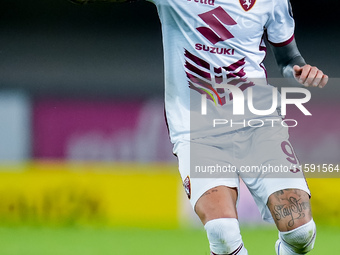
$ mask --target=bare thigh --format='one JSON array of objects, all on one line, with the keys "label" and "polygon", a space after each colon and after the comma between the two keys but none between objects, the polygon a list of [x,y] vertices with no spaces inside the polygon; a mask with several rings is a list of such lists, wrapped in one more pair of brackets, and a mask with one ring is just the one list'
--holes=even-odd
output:
[{"label": "bare thigh", "polygon": [[271,213],[277,227],[279,231],[288,231],[296,228],[304,224],[309,222],[312,218],[311,208],[310,203],[310,198],[308,194],[304,191],[297,189],[285,189],[276,192],[270,195],[267,205]]},{"label": "bare thigh", "polygon": [[231,188],[224,186],[219,186],[209,190],[202,195],[197,202],[195,206],[195,210],[197,214],[201,220],[203,224],[211,220],[221,218],[237,218],[236,202],[237,200],[237,188]]}]

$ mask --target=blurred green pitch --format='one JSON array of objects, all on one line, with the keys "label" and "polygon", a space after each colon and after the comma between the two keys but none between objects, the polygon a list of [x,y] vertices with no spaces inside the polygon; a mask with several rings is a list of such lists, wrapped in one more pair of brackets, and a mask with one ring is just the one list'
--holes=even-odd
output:
[{"label": "blurred green pitch", "polygon": [[[0,254],[3,255],[138,255],[208,255],[209,251],[207,239],[203,230],[188,229],[163,230],[127,229],[74,228],[50,228],[28,227],[14,227],[12,228],[0,228]],[[274,255],[274,245],[277,236],[277,232],[274,228],[262,227],[246,227],[241,227],[243,239],[248,250],[249,254]],[[315,249],[310,254],[340,254],[340,247],[337,245],[340,238],[340,227],[318,226],[317,240]]]}]

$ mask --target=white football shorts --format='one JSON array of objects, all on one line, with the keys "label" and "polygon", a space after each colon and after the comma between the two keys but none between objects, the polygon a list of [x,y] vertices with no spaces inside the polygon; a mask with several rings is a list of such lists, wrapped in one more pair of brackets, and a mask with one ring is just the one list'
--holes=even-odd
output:
[{"label": "white football shorts", "polygon": [[253,197],[264,220],[269,221],[273,221],[271,214],[266,205],[269,197],[272,193],[284,189],[296,189],[305,190],[310,196],[310,192],[297,158],[289,141],[288,127],[276,126],[249,127],[216,136],[193,139],[190,141],[182,141],[175,144],[174,151],[178,158],[179,164],[179,169],[185,190],[193,207],[201,196],[210,189],[219,186],[235,187],[239,190],[239,183],[241,177]]}]

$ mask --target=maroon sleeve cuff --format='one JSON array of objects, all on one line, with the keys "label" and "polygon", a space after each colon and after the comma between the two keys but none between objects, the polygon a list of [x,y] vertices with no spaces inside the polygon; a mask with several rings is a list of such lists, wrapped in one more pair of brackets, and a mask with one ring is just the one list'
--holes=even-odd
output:
[{"label": "maroon sleeve cuff", "polygon": [[289,39],[283,42],[279,43],[274,43],[268,40],[270,44],[271,44],[276,47],[282,47],[287,45],[292,42],[294,38],[294,33]]}]

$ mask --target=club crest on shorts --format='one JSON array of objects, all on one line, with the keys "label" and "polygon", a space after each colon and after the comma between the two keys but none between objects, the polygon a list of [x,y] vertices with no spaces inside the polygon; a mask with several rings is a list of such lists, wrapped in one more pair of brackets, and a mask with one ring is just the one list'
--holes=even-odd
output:
[{"label": "club crest on shorts", "polygon": [[183,182],[183,185],[185,189],[185,191],[189,199],[191,198],[191,185],[190,178],[188,175]]},{"label": "club crest on shorts", "polygon": [[256,1],[257,0],[239,0],[241,6],[244,10],[245,11],[249,11],[254,5]]}]

